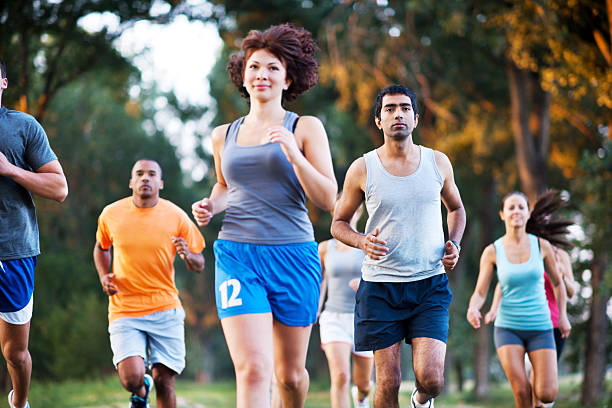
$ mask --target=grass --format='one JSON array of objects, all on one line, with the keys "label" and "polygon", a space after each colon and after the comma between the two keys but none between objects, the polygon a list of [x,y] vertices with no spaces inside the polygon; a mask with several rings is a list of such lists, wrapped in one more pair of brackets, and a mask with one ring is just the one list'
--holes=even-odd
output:
[{"label": "grass", "polygon": [[[82,381],[68,381],[61,383],[47,383],[33,382],[29,400],[33,408],[125,408],[128,404],[129,394],[122,389],[116,376],[110,376],[100,380]],[[201,384],[189,381],[178,380],[176,386],[179,408],[230,408],[235,406],[235,384],[231,382]],[[511,392],[507,383],[491,385],[489,397],[486,401],[476,401],[469,392],[460,393],[456,392],[449,393],[436,399],[436,408],[454,407],[459,408],[514,408]],[[563,408],[580,408],[577,398],[580,388],[579,379],[571,376],[561,378],[559,395],[555,406]],[[316,382],[311,385],[306,405],[307,408],[321,408],[330,406],[328,383]],[[400,391],[400,406],[409,406],[411,385],[407,384]],[[8,407],[4,397],[0,402],[0,407]]]}]

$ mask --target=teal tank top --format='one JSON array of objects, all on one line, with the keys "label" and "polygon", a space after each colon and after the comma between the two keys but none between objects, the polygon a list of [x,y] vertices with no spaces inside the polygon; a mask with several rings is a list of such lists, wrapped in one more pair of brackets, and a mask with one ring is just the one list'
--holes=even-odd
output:
[{"label": "teal tank top", "polygon": [[496,252],[497,274],[502,290],[502,297],[498,313],[495,322],[495,326],[518,330],[547,330],[553,328],[546,298],[544,283],[544,267],[539,247],[538,238],[532,234],[528,234],[530,245],[530,256],[528,262],[517,264],[513,264],[508,261],[501,238],[497,239],[494,243]]}]

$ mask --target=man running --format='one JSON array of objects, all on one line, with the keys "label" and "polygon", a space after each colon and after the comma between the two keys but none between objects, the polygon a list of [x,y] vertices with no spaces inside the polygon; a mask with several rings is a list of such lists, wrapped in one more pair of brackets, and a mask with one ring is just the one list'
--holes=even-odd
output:
[{"label": "man running", "polygon": [[29,407],[27,399],[31,376],[32,364],[28,348],[29,335],[33,306],[34,271],[40,251],[38,226],[32,194],[59,202],[63,201],[68,193],[67,183],[61,166],[50,146],[46,135],[40,124],[31,116],[24,113],[8,109],[1,105],[2,92],[9,86],[4,63],[0,59],[0,343],[13,387],[8,396],[10,408]]},{"label": "man running", "polygon": [[[333,236],[344,243],[363,250],[366,254],[362,269],[362,277],[356,297],[355,318],[355,343],[357,351],[374,350],[377,385],[374,400],[375,407],[398,407],[398,395],[401,378],[401,339],[412,345],[416,387],[412,394],[412,407],[433,408],[433,398],[439,394],[443,386],[443,375],[449,317],[448,310],[452,297],[445,272],[454,268],[458,260],[461,240],[465,225],[465,213],[449,159],[442,153],[413,143],[412,132],[419,121],[415,94],[399,84],[382,89],[376,98],[374,110],[376,126],[383,131],[384,144],[353,162],[347,173],[342,196],[336,208],[331,230]],[[349,224],[352,215],[364,199],[369,216],[364,234],[358,233]],[[449,238],[445,243],[442,223],[441,200],[448,211],[447,219]]]},{"label": "man running", "polygon": [[[132,393],[130,400],[132,408],[148,407],[148,396],[154,381],[158,408],[176,408],[176,399],[174,389],[175,376],[181,373],[185,365],[184,324],[185,317],[175,284],[173,262],[177,253],[184,261],[189,270],[198,273],[204,269],[204,240],[198,229],[185,212],[169,201],[160,198],[159,191],[163,188],[162,171],[156,160],[142,159],[137,161],[133,167],[129,186],[132,190],[132,195],[105,207],[99,218],[93,257],[103,290],[109,297],[109,329],[113,360],[124,388]],[[153,380],[146,373],[145,360],[152,366]],[[113,249],[113,270],[109,271],[111,264],[111,245]]]}]

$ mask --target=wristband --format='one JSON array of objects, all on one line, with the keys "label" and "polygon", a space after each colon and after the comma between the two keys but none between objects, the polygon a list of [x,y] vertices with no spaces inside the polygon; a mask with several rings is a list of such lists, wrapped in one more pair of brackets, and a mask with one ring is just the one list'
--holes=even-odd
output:
[{"label": "wristband", "polygon": [[450,241],[457,249],[459,253],[461,251],[461,247],[457,241],[451,240]]}]

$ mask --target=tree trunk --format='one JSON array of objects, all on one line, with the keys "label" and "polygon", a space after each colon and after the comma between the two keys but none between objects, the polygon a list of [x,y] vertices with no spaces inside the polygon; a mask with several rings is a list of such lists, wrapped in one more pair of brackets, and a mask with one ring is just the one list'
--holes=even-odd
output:
[{"label": "tree trunk", "polygon": [[587,342],[585,354],[584,377],[582,387],[582,395],[581,399],[584,406],[591,406],[601,401],[604,391],[604,382],[607,357],[606,346],[608,318],[606,313],[607,303],[609,298],[604,276],[609,264],[609,260],[607,254],[600,254],[595,256],[592,267],[592,295],[590,307],[590,318],[588,323]]},{"label": "tree trunk", "polygon": [[[478,399],[482,399],[486,398],[488,394],[489,378],[490,352],[490,325],[483,325],[477,331],[477,341],[473,350],[474,362],[473,366],[475,385],[475,394]],[[484,184],[482,188],[482,205],[479,209],[480,231],[480,248],[484,248],[494,240],[493,231],[493,227],[495,220],[497,207],[490,204],[495,202],[496,192],[495,182],[492,178],[489,182]]]},{"label": "tree trunk", "polygon": [[529,199],[530,203],[534,203],[540,193],[546,189],[546,181],[547,165],[550,141],[550,113],[551,95],[540,87],[539,74],[520,69],[508,58],[506,64],[511,103],[511,110],[512,132],[514,137],[518,168],[522,191],[526,194]]}]

